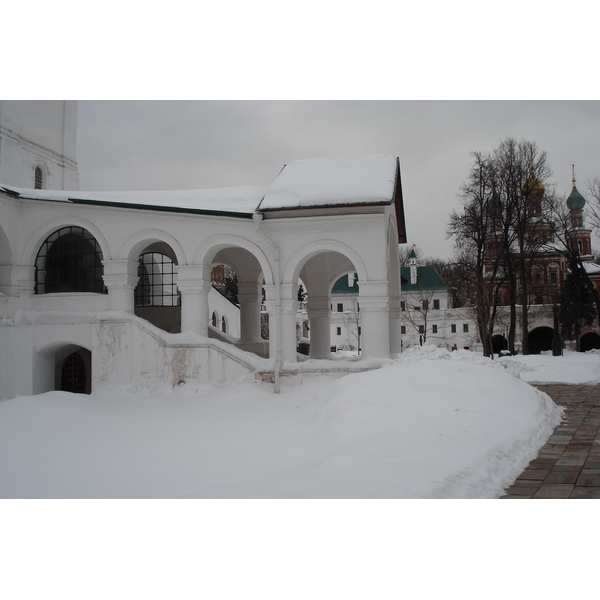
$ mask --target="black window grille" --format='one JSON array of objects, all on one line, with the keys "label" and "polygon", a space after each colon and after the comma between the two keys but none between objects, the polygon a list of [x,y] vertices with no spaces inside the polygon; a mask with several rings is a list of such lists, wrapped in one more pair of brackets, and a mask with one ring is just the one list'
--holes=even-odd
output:
[{"label": "black window grille", "polygon": [[69,226],[60,229],[49,236],[42,245],[36,257],[35,270],[35,293],[40,294],[66,292],[82,292],[107,293],[103,280],[102,252],[98,243],[91,233],[81,227]]},{"label": "black window grille", "polygon": [[134,300],[135,306],[180,306],[181,302],[176,282],[177,276],[177,265],[167,256],[158,252],[148,252],[140,255],[138,262],[138,283],[134,292]]},{"label": "black window grille", "polygon": [[43,189],[43,174],[42,170],[38,165],[35,169],[34,176],[34,188],[37,189]]}]

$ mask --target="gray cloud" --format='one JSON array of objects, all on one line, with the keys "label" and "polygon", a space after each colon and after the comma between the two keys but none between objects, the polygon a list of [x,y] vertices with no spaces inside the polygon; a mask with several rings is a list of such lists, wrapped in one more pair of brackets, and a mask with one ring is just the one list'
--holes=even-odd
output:
[{"label": "gray cloud", "polygon": [[444,237],[449,212],[460,206],[457,194],[469,170],[471,151],[490,151],[506,136],[535,141],[540,149],[547,151],[559,192],[567,194],[571,187],[571,163],[575,163],[579,189],[585,194],[587,181],[600,174],[597,158],[600,154],[600,102],[594,101],[180,101],[83,101],[79,103],[78,158],[82,190],[187,189],[247,185],[269,186],[285,163],[302,158],[331,155],[382,152],[400,156],[409,241],[430,255],[449,256],[453,244]]}]

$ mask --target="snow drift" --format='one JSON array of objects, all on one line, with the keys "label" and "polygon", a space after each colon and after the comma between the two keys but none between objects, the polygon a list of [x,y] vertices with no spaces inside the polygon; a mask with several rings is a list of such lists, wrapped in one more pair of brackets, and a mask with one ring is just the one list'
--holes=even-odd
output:
[{"label": "snow drift", "polygon": [[[427,346],[406,351],[399,360],[379,369],[335,379],[324,374],[274,395],[269,388],[248,380],[220,388],[205,384],[188,384],[171,388],[146,386],[142,379],[129,386],[104,386],[89,396],[55,392],[0,402],[0,497],[14,498],[498,498],[536,454],[561,419],[562,411],[545,395],[509,372],[504,361],[491,361],[469,351],[450,352]],[[596,354],[584,368],[598,370],[600,357]]]}]

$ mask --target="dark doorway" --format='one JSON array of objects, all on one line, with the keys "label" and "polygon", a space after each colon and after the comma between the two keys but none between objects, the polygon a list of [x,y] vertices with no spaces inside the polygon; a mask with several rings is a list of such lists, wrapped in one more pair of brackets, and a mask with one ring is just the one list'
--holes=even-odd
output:
[{"label": "dark doorway", "polygon": [[492,338],[492,350],[494,354],[498,354],[502,351],[508,349],[508,343],[506,339],[503,335],[494,335]]},{"label": "dark doorway", "polygon": [[86,393],[86,371],[84,362],[79,354],[75,352],[69,355],[64,361],[61,371],[61,390],[74,393]]},{"label": "dark doorway", "polygon": [[544,351],[552,351],[552,341],[554,333],[553,329],[549,327],[539,327],[532,330],[529,334],[528,340],[529,342],[529,354],[539,354]]},{"label": "dark doorway", "polygon": [[600,335],[594,332],[588,332],[581,337],[580,342],[580,351],[583,352],[594,349],[600,349]]}]

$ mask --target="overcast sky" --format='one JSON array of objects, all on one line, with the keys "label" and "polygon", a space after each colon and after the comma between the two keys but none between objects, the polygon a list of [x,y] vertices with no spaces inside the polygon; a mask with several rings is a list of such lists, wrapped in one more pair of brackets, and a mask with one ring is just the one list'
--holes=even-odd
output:
[{"label": "overcast sky", "polygon": [[460,208],[459,190],[469,171],[473,151],[491,152],[506,136],[533,141],[547,153],[558,193],[569,194],[571,187],[571,167],[574,163],[578,189],[586,196],[588,181],[600,175],[600,101],[79,101],[77,150],[81,190],[111,190],[192,189],[245,185],[268,186],[287,162],[303,158],[364,153],[389,153],[399,156],[409,243],[417,245],[423,255],[447,257],[453,253],[452,241],[446,239],[445,230],[451,210]]}]

